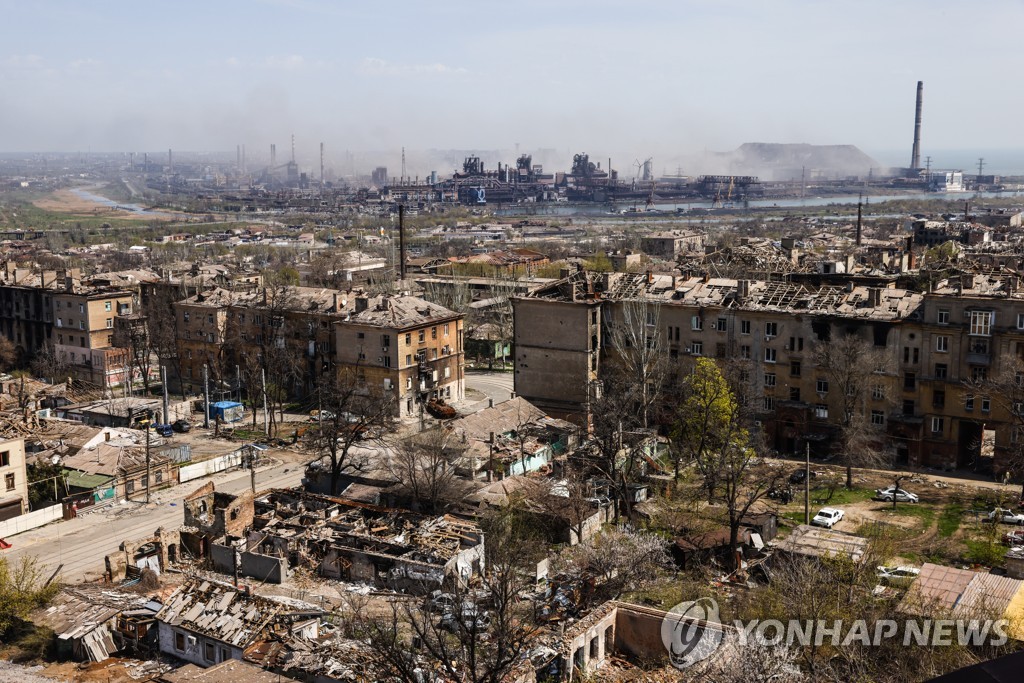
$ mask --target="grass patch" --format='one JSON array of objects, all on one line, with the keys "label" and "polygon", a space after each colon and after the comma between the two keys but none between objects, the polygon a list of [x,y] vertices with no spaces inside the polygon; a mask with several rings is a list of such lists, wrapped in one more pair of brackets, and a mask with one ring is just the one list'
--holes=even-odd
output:
[{"label": "grass patch", "polygon": [[880,510],[884,515],[891,516],[913,517],[921,520],[922,527],[926,529],[930,527],[935,518],[936,510],[933,506],[918,504],[898,504],[897,508],[893,509],[890,503],[886,503],[884,509]]},{"label": "grass patch", "polygon": [[963,556],[964,560],[973,564],[978,564],[988,566],[999,566],[1003,565],[1006,549],[996,542],[985,540],[967,540],[965,542],[967,549]]},{"label": "grass patch", "polygon": [[964,509],[962,504],[958,502],[952,502],[944,506],[938,520],[938,532],[940,537],[949,538],[960,529]]},{"label": "grass patch", "polygon": [[[829,498],[829,488],[819,487],[811,489],[811,504],[833,507],[870,500],[874,495],[874,490],[859,488],[847,489],[843,487],[835,489]],[[803,491],[801,487],[796,488],[794,501],[802,503],[803,497]]]}]

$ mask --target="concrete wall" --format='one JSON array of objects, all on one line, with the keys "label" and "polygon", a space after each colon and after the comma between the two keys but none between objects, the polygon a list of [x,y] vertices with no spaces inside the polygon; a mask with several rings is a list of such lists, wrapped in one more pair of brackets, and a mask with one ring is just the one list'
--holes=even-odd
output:
[{"label": "concrete wall", "polygon": [[243,454],[241,449],[197,463],[180,468],[179,473],[179,482],[183,483],[219,472],[223,471],[231,467],[240,466],[243,461]]},{"label": "concrete wall", "polygon": [[60,504],[32,512],[0,522],[0,538],[7,538],[14,535],[46,524],[63,518],[63,510]]},{"label": "concrete wall", "polygon": [[251,577],[263,582],[274,583],[282,583],[290,574],[287,559],[273,556],[249,552],[242,552],[241,556],[240,573],[245,576]]}]

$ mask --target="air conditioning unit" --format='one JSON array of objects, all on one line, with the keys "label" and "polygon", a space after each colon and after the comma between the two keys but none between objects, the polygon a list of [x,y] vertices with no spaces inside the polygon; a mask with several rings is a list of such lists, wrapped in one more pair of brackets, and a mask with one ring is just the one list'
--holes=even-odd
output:
[{"label": "air conditioning unit", "polygon": [[379,363],[383,363],[384,359],[384,357],[378,357],[377,362]]},{"label": "air conditioning unit", "polygon": [[382,352],[386,354],[390,353],[389,352],[389,347],[386,346],[382,348]]},{"label": "air conditioning unit", "polygon": [[755,426],[760,427],[762,426],[762,421],[760,420],[755,420],[754,423]]},{"label": "air conditioning unit", "polygon": [[774,338],[770,335],[766,335],[765,338],[765,342],[769,342]]},{"label": "air conditioning unit", "polygon": [[789,344],[784,345],[784,351],[789,351],[790,349],[790,348]]}]

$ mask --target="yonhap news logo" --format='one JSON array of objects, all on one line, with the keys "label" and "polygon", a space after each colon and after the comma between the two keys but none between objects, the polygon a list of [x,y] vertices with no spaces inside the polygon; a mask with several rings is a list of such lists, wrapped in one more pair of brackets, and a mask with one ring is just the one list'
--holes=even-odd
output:
[{"label": "yonhap news logo", "polygon": [[669,653],[671,664],[678,669],[685,669],[712,656],[722,644],[723,635],[717,602],[711,598],[702,598],[697,600],[680,603],[673,607],[663,619],[661,627],[661,639]]}]

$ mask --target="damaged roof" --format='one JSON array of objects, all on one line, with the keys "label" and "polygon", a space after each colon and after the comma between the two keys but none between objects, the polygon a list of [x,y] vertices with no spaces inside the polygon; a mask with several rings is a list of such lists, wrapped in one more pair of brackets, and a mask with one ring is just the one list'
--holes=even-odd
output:
[{"label": "damaged roof", "polygon": [[279,615],[284,606],[256,595],[246,595],[230,586],[207,580],[201,581],[193,580],[183,585],[170,596],[167,603],[156,616],[158,620],[172,626],[176,626],[234,646],[243,648],[252,643],[266,625]]}]

